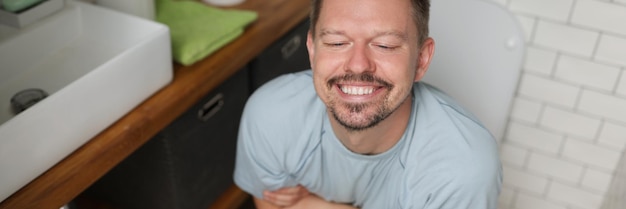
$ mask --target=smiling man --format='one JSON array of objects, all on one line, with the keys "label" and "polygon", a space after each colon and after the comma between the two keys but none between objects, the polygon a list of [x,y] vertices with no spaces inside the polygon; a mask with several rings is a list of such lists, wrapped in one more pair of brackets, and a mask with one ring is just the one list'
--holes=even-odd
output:
[{"label": "smiling man", "polygon": [[235,181],[238,186],[253,195],[257,208],[361,208],[384,209],[407,208],[469,208],[474,209],[495,208],[502,180],[496,142],[488,131],[469,113],[443,93],[427,84],[419,82],[426,72],[434,52],[434,40],[428,37],[429,0],[312,0],[311,26],[307,41],[312,70],[282,76],[268,83],[254,93],[247,103],[240,128],[235,175]]}]

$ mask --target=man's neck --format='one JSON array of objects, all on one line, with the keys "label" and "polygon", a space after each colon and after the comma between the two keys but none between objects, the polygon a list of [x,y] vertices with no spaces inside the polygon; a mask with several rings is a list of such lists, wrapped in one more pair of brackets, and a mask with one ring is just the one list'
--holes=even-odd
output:
[{"label": "man's neck", "polygon": [[402,137],[406,129],[411,114],[412,104],[412,95],[408,98],[388,117],[375,126],[361,131],[352,131],[347,129],[343,126],[328,112],[332,127],[335,134],[345,147],[352,151],[359,154],[372,155],[382,153],[392,148]]}]

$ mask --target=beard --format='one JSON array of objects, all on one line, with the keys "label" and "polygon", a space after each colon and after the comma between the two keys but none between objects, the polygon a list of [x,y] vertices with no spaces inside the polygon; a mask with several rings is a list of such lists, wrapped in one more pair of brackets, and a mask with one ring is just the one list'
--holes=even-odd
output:
[{"label": "beard", "polygon": [[365,130],[371,128],[375,126],[388,117],[393,111],[389,111],[389,109],[384,106],[376,107],[378,109],[374,113],[366,114],[364,109],[371,106],[374,106],[374,104],[352,104],[348,103],[346,104],[341,104],[344,110],[340,110],[334,105],[328,108],[331,113],[338,123],[351,132],[356,132]]},{"label": "beard", "polygon": [[340,82],[365,82],[380,86],[386,91],[382,97],[374,101],[372,101],[357,103],[344,102],[338,99],[330,97],[327,106],[330,112],[338,123],[349,131],[354,132],[362,131],[374,127],[392,114],[399,106],[393,107],[390,100],[390,94],[394,88],[394,86],[388,82],[369,73],[365,73],[363,74],[347,74],[342,76],[334,77],[328,80],[327,84],[327,88],[331,90]]}]

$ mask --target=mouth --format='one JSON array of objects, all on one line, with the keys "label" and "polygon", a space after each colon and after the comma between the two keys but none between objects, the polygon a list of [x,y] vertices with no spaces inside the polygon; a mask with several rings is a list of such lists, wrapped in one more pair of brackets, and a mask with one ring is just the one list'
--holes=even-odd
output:
[{"label": "mouth", "polygon": [[338,87],[341,91],[342,92],[347,95],[355,96],[370,95],[374,93],[374,92],[383,87],[371,86],[362,86],[344,85],[337,85]]},{"label": "mouth", "polygon": [[371,74],[346,74],[346,75],[335,77],[329,80],[328,83],[329,87],[334,86],[341,92],[345,95],[350,96],[365,96],[372,95],[379,91],[383,89],[389,89],[393,88],[393,85],[386,81]]}]

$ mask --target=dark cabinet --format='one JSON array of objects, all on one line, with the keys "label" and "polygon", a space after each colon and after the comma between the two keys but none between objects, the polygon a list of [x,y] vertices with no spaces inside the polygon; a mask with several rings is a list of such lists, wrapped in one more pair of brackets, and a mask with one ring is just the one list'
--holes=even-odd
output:
[{"label": "dark cabinet", "polygon": [[130,156],[119,164],[85,192],[91,198],[105,202],[116,208],[141,209],[206,209],[223,192],[233,183],[232,178],[234,167],[237,132],[242,111],[249,94],[248,79],[248,69],[243,69],[205,97],[199,102],[178,118]]},{"label": "dark cabinet", "polygon": [[294,28],[284,36],[262,52],[257,58],[250,63],[251,86],[253,90],[259,87],[266,82],[282,74],[310,69],[310,66],[308,54],[306,47],[306,40],[309,27],[309,21],[305,20]]},{"label": "dark cabinet", "polygon": [[265,50],[245,68],[241,70],[207,95],[191,108],[86,190],[81,196],[96,202],[102,202],[114,208],[127,209],[207,209],[233,182],[233,175],[235,160],[237,136],[240,118],[247,99],[254,89],[281,74],[309,69],[309,62],[305,44],[309,23],[304,21]]}]

